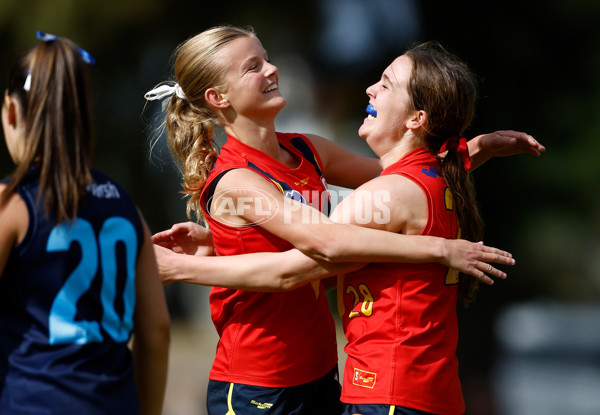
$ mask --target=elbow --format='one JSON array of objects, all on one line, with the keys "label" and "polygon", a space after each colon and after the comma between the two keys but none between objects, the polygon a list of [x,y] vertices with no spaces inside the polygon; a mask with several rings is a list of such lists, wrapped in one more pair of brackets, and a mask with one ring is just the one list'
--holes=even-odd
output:
[{"label": "elbow", "polygon": [[158,356],[164,356],[164,355],[168,356],[171,344],[170,328],[168,327],[162,327],[156,334],[155,339],[156,337],[157,349],[153,352]]},{"label": "elbow", "polygon": [[277,291],[291,291],[296,289],[308,283],[304,280],[303,280],[297,275],[288,275],[290,276],[285,276],[281,278]]},{"label": "elbow", "polygon": [[313,280],[321,277],[322,268],[319,263],[309,257],[296,248],[279,254],[279,263],[275,268],[275,278],[270,280],[273,284],[269,284],[273,289],[273,291],[289,291],[294,290],[308,283]]},{"label": "elbow", "polygon": [[150,340],[146,346],[148,347],[155,348],[154,353],[163,354],[166,350],[167,354],[170,347],[171,340],[170,325],[167,321],[165,323],[158,325],[153,332]]},{"label": "elbow", "polygon": [[296,248],[308,256],[321,261],[324,261],[329,263],[338,261],[343,259],[343,243],[332,234],[324,236],[322,234],[317,237],[312,236],[306,239],[301,243],[295,246]]},{"label": "elbow", "polygon": [[327,263],[332,263],[344,260],[344,254],[341,248],[341,244],[331,241],[333,243],[327,243],[325,241],[321,244],[310,248],[304,253],[318,260],[323,261]]},{"label": "elbow", "polygon": [[170,319],[168,314],[160,318],[156,320],[158,320],[149,336],[150,338],[146,343],[154,344],[158,350],[167,350],[167,352],[170,347],[171,339],[171,330]]},{"label": "elbow", "polygon": [[133,350],[135,355],[142,356],[146,359],[159,359],[168,355],[170,347],[171,338],[170,333],[170,329],[168,325],[162,325],[155,328],[150,332],[141,332],[138,330],[134,332],[133,341]]},{"label": "elbow", "polygon": [[276,271],[270,273],[266,273],[264,278],[257,287],[253,287],[258,291],[267,292],[284,292],[293,290],[303,285],[306,281],[302,277],[304,274],[303,270],[295,267],[293,262],[286,262],[284,261]]},{"label": "elbow", "polygon": [[161,325],[160,329],[158,331],[157,335],[160,340],[161,343],[163,344],[165,348],[169,349],[171,341],[171,337],[170,324],[169,322],[164,323],[166,324]]}]

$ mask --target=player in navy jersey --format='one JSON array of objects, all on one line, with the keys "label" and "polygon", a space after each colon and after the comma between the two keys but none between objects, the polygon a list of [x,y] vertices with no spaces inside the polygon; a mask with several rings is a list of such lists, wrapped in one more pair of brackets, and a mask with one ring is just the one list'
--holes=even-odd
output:
[{"label": "player in navy jersey", "polygon": [[[161,414],[166,380],[169,339],[169,318],[163,291],[158,274],[149,231],[140,212],[125,190],[112,179],[92,167],[93,136],[88,68],[94,59],[70,40],[38,32],[41,42],[21,55],[12,68],[2,106],[2,124],[7,147],[17,169],[0,183],[0,351],[0,414],[22,415],[55,414],[68,415]],[[128,345],[133,333],[132,353]]]}]

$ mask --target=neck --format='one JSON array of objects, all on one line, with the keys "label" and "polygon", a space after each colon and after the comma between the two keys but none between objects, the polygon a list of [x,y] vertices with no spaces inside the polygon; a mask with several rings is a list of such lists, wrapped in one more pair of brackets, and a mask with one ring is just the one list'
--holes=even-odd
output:
[{"label": "neck", "polygon": [[236,120],[236,122],[223,126],[226,133],[234,137],[245,144],[254,148],[266,154],[279,161],[282,161],[282,151],[277,138],[274,122],[265,123],[259,124],[253,121],[245,122],[242,120]]},{"label": "neck", "polygon": [[380,153],[375,151],[380,158],[383,168],[386,168],[398,161],[407,154],[412,151],[425,146],[422,140],[413,135],[409,135],[393,143],[389,147],[382,149]]}]

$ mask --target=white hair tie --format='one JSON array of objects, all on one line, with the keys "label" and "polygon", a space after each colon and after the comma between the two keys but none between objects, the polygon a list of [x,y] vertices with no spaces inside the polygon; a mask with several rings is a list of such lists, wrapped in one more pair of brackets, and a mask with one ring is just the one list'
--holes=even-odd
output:
[{"label": "white hair tie", "polygon": [[31,72],[29,69],[28,72],[26,79],[24,83],[23,89],[27,92],[29,92],[31,87]]},{"label": "white hair tie", "polygon": [[181,99],[187,99],[182,89],[178,83],[173,84],[175,85],[170,85],[164,84],[157,87],[147,92],[144,96],[146,100],[161,100],[165,98],[170,97],[174,94]]},{"label": "white hair tie", "polygon": [[176,94],[178,98],[182,99],[186,99],[186,96],[182,89],[178,83],[176,83],[174,87],[175,87],[175,94]]}]

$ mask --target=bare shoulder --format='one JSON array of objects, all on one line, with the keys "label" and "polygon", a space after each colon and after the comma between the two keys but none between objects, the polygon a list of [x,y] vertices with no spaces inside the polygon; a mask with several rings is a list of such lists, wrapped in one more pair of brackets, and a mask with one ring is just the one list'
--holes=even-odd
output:
[{"label": "bare shoulder", "polygon": [[347,217],[350,213],[350,218],[357,217],[364,218],[371,217],[371,227],[393,232],[410,233],[417,233],[416,229],[422,229],[427,218],[427,199],[422,189],[412,180],[404,176],[395,174],[391,175],[380,176],[367,182],[358,188],[335,209],[336,221],[340,221],[342,217],[344,222],[355,222]]},{"label": "bare shoulder", "polygon": [[[0,213],[5,219],[9,217],[4,215],[18,215],[22,212],[27,217],[27,211],[25,203],[19,194],[14,192],[8,196],[8,198],[5,203],[0,204]],[[4,199],[7,186],[4,184],[0,183],[0,200]]]},{"label": "bare shoulder", "polygon": [[238,168],[229,171],[220,179],[216,186],[210,203],[210,215],[218,221],[235,226],[245,226],[251,223],[262,223],[275,211],[282,210],[275,207],[280,206],[285,202],[282,192],[278,190],[278,185],[253,170],[242,168]]},{"label": "bare shoulder", "polygon": [[424,193],[420,186],[408,177],[398,174],[391,174],[389,175],[379,176],[362,185],[355,190],[358,192],[363,192],[380,193],[388,199],[394,204],[398,203],[405,204],[420,199],[427,201]]},{"label": "bare shoulder", "polygon": [[213,203],[218,200],[224,198],[231,200],[235,200],[241,198],[248,199],[254,201],[267,197],[268,199],[277,198],[282,195],[276,185],[271,181],[257,172],[247,168],[237,168],[229,171],[221,177],[216,185],[213,197]]},{"label": "bare shoulder", "polygon": [[[0,204],[0,247],[2,247],[0,254],[0,260],[6,260],[9,251],[13,246],[22,241],[26,234],[29,222],[28,210],[23,199],[16,193],[9,195],[5,203]],[[0,183],[0,201],[4,196],[6,190],[6,186]]]}]

